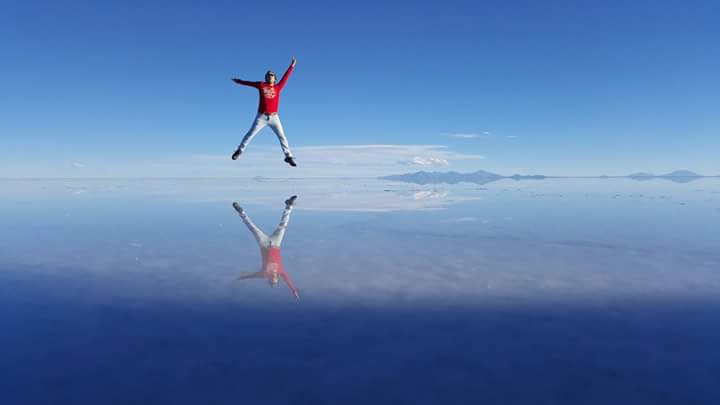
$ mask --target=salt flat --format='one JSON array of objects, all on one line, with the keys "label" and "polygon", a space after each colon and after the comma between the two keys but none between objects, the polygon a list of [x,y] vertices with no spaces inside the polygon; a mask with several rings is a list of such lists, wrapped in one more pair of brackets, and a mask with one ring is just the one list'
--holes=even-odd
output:
[{"label": "salt flat", "polygon": [[[0,180],[0,341],[7,352],[0,360],[2,390],[16,403],[70,402],[93,403],[153,402],[204,403],[234,399],[246,403],[461,403],[468,398],[509,403],[711,403],[720,396],[719,302],[720,282],[720,181],[714,178],[679,184],[661,180],[591,179],[502,180],[488,184],[416,185],[373,179],[191,179],[39,180]],[[237,280],[241,272],[259,270],[260,256],[256,242],[231,204],[237,201],[259,227],[269,234],[279,222],[286,198],[297,195],[281,250],[286,271],[301,293],[297,301],[283,283],[272,289],[265,280]]]}]

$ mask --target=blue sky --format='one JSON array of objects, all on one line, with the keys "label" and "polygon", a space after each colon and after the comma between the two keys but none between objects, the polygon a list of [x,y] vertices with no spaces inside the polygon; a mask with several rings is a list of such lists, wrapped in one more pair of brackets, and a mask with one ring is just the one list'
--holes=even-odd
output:
[{"label": "blue sky", "polygon": [[[640,170],[661,172],[683,167],[707,174],[720,174],[720,113],[720,55],[717,51],[719,3],[678,1],[432,2],[274,2],[270,3],[204,2],[10,2],[5,2],[0,17],[0,140],[0,177],[33,176],[368,175],[419,170],[493,170],[501,173],[584,174],[624,174]],[[294,54],[299,59],[297,68],[283,95],[280,114],[301,167],[294,169],[284,166],[277,141],[268,128],[255,138],[242,161],[232,163],[228,157],[250,124],[258,101],[254,90],[232,84],[230,77],[259,80],[267,68],[282,72]]]}]

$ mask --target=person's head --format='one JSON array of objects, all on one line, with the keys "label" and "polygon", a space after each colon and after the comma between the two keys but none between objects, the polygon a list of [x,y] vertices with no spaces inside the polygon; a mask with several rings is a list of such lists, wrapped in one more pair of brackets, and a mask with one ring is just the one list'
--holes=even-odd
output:
[{"label": "person's head", "polygon": [[265,82],[270,84],[274,84],[276,80],[276,76],[274,72],[272,70],[268,70],[265,75]]},{"label": "person's head", "polygon": [[269,274],[268,280],[271,286],[271,287],[275,287],[279,282],[279,276],[277,268],[277,265],[273,263],[269,265],[267,270]]}]

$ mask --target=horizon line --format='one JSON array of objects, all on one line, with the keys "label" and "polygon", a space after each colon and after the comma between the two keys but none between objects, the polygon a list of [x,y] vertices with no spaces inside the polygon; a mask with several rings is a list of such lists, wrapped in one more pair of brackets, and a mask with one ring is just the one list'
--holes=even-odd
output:
[{"label": "horizon line", "polygon": [[[387,175],[385,176],[315,176],[293,177],[277,177],[255,176],[250,177],[230,176],[164,176],[150,177],[106,176],[64,177],[4,177],[0,176],[0,181],[28,181],[51,180],[55,181],[66,180],[223,180],[236,179],[262,181],[263,180],[295,180],[318,179],[355,179],[359,180],[366,179],[384,179],[388,176],[396,176],[394,175]],[[514,174],[507,176],[498,174],[499,178],[528,177],[539,176],[550,179],[592,179],[615,178],[665,178],[669,177],[686,178],[720,178],[720,175],[673,176],[663,175],[641,176],[619,175],[529,175]]]}]

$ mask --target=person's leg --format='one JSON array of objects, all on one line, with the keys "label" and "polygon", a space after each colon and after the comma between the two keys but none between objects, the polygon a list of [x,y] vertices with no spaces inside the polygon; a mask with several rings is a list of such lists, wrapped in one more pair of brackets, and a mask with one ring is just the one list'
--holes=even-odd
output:
[{"label": "person's leg", "polygon": [[269,245],[270,239],[265,235],[263,231],[258,228],[253,222],[247,214],[245,210],[240,207],[237,203],[234,203],[233,206],[240,216],[243,221],[247,227],[251,232],[255,238],[258,244],[262,247],[266,247]]},{"label": "person's leg", "polygon": [[258,114],[255,119],[251,127],[244,137],[237,149],[241,154],[247,146],[257,134],[261,130],[268,124],[268,118],[263,114]]},{"label": "person's leg", "polygon": [[281,220],[274,232],[270,235],[269,239],[274,247],[280,247],[289,221],[290,214],[292,210],[292,204],[287,204],[282,214]]},{"label": "person's leg", "polygon": [[292,153],[289,147],[287,139],[285,135],[283,127],[278,114],[275,114],[270,117],[268,124],[277,136],[281,146],[282,150],[286,157],[292,157]]}]

